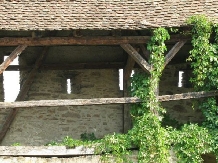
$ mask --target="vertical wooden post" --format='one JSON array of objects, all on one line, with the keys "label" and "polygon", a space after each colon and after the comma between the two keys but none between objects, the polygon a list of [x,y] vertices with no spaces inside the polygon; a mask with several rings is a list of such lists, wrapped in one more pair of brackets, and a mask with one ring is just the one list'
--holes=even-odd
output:
[{"label": "vertical wooden post", "polygon": [[[133,68],[135,64],[135,61],[129,54],[125,68],[123,70],[123,95],[124,97],[128,97],[129,95],[128,88],[130,85],[130,81],[129,81]],[[131,129],[132,125],[130,113],[130,105],[128,104],[124,104],[123,113],[123,132],[126,133],[127,133],[128,130]]]},{"label": "vertical wooden post", "polygon": [[[3,75],[0,75],[0,101],[3,102],[4,100],[4,86],[3,82],[4,78],[3,80]],[[1,56],[0,58],[0,62],[1,64],[4,60],[4,56]]]},{"label": "vertical wooden post", "polygon": [[[123,119],[123,132],[125,133],[129,132],[127,131],[132,128],[132,124],[130,112],[130,104],[124,104]],[[129,97],[128,86],[129,88],[130,84],[129,80],[127,80],[123,79],[123,93],[124,97]]]}]

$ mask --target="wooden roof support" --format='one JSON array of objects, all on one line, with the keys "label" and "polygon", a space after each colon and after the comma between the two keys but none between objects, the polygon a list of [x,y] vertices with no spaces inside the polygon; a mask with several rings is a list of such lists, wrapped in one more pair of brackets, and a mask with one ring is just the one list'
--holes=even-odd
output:
[{"label": "wooden roof support", "polygon": [[164,66],[166,66],[172,59],[183,46],[186,42],[187,41],[180,41],[176,43],[167,54],[165,57],[165,61]]},{"label": "wooden roof support", "polygon": [[[88,36],[86,37],[45,37],[41,38],[23,37],[8,37],[0,38],[0,46],[16,46],[24,44],[28,46],[45,46],[64,45],[111,45],[130,44],[141,44],[146,43],[150,40],[150,36],[115,36],[117,37],[109,36]],[[190,37],[185,36],[181,35],[173,35],[169,41],[166,42],[170,43],[174,43],[177,42],[181,40],[190,40]]]},{"label": "wooden roof support", "polygon": [[129,44],[121,44],[120,46],[135,60],[144,71],[149,72],[151,71],[151,67],[143,57]]},{"label": "wooden roof support", "polygon": [[21,54],[23,50],[26,50],[24,49],[28,46],[24,45],[19,45],[5,60],[0,66],[0,74],[2,74],[5,70],[16,57]]},{"label": "wooden roof support", "polygon": [[[20,91],[17,97],[16,101],[23,101],[25,98],[30,88],[33,81],[34,81],[34,77],[36,76],[36,73],[38,69],[42,63],[43,60],[48,50],[48,47],[45,47],[43,51],[35,63],[35,65],[34,67],[28,75],[27,79],[25,81],[21,87]],[[14,107],[11,108],[13,108],[9,114],[4,124],[3,125],[2,129],[0,133],[0,142],[2,141],[8,130],[14,119],[18,112],[18,108]]]},{"label": "wooden roof support", "polygon": [[[123,69],[125,65],[124,62],[100,62],[98,63],[82,63],[64,64],[45,64],[41,65],[39,69],[42,70],[66,70],[83,69],[114,69]],[[28,66],[14,65],[9,65],[5,71],[17,71],[30,70],[35,66]]]},{"label": "wooden roof support", "polygon": [[135,64],[135,61],[129,54],[126,65],[123,72],[123,77],[124,81],[126,81],[130,78],[132,71],[133,68]]},{"label": "wooden roof support", "polygon": [[[136,103],[140,103],[141,101],[139,98],[135,97],[124,97],[122,98],[101,98],[85,99],[81,99],[61,100],[49,100],[29,101],[9,102],[0,102],[0,107],[1,109],[18,108],[22,108],[41,107],[49,107],[68,106],[77,106],[96,105],[115,104],[121,104]],[[179,94],[158,96],[158,100],[162,102],[167,101],[178,100],[191,99],[209,97],[214,96],[218,96],[218,91],[212,91],[206,92],[202,91],[200,92],[192,92]]]},{"label": "wooden roof support", "polygon": [[148,51],[144,45],[145,44],[141,44],[139,45],[141,49],[143,54],[148,61],[150,57],[150,52]]}]

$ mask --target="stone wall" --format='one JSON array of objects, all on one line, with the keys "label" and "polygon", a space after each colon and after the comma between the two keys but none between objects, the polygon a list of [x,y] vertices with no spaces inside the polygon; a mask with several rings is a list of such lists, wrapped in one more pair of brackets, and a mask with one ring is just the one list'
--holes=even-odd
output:
[{"label": "stone wall", "polygon": [[[92,105],[94,106],[43,107],[24,109],[20,108],[19,112],[1,145],[10,145],[16,142],[18,142],[24,145],[43,145],[52,140],[60,141],[64,136],[71,136],[74,138],[78,139],[82,133],[94,133],[98,139],[107,134],[115,132],[120,133],[124,131],[124,125],[128,124],[125,128],[125,132],[131,128],[131,123],[126,123],[130,121],[127,114],[123,114],[123,105]],[[27,100],[59,99],[92,98],[121,97],[123,96],[123,92],[119,88],[119,79],[118,70],[114,69],[94,70],[59,71],[38,71],[38,72],[26,99]],[[203,118],[200,110],[191,108],[193,105],[197,106],[196,100],[181,100],[177,101],[163,102],[162,104],[167,110],[167,114],[171,117],[182,123],[191,122],[200,122]],[[166,67],[163,73],[160,84],[160,95],[172,94],[193,91],[192,87],[178,87],[179,71],[185,70],[189,67],[185,64],[181,64],[177,65],[170,65]],[[72,89],[70,94],[67,93],[67,79],[71,80]],[[21,78],[25,79],[27,73],[21,72]],[[126,122],[122,122],[124,118]],[[3,122],[4,118],[1,119]]]},{"label": "stone wall", "polygon": [[[192,122],[198,122],[202,121],[203,117],[201,112],[198,108],[198,100],[197,100],[191,99],[193,100],[182,100],[176,101],[162,102],[163,107],[167,109],[167,113],[171,118],[175,119],[181,123]],[[186,71],[190,72],[190,67],[186,64],[177,64],[173,65],[168,65],[163,72],[163,74],[161,78],[159,89],[160,91],[160,95],[169,95],[189,92],[194,91],[192,87],[192,86],[187,84],[189,77],[186,78],[186,85],[184,80],[183,82],[184,87],[178,87],[179,77],[179,71]]]},{"label": "stone wall", "polygon": [[[74,138],[80,138],[80,134],[87,132],[88,133],[94,133],[98,139],[107,134],[115,132],[119,133],[123,131],[123,115],[122,113],[123,105],[100,105],[96,106],[92,106],[52,107],[43,107],[24,109],[20,108],[19,112],[1,145],[10,145],[15,142],[19,142],[23,145],[43,145],[52,140],[60,140],[66,136],[71,136]],[[61,99],[92,98],[122,97],[122,93],[119,89],[119,79],[118,70],[114,69],[106,70],[89,70],[67,71],[39,71],[29,92],[26,100]],[[67,79],[71,79],[71,83],[72,89],[70,94],[67,93]]]}]

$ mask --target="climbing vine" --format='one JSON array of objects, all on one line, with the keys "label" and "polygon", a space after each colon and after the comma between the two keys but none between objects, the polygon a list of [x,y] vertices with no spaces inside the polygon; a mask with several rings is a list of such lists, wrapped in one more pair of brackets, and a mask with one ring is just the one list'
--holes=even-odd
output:
[{"label": "climbing vine", "polygon": [[[131,145],[137,147],[139,151],[138,158],[138,162],[158,162],[162,163],[169,162],[169,151],[172,149],[175,153],[179,162],[183,163],[198,163],[202,162],[201,154],[210,153],[214,153],[218,157],[218,111],[217,100],[215,97],[204,100],[200,106],[205,117],[205,121],[201,124],[185,124],[179,128],[174,128],[171,126],[164,125],[163,119],[165,111],[156,98],[157,94],[158,84],[164,68],[164,53],[166,50],[165,42],[169,37],[168,31],[163,28],[158,28],[153,31],[153,34],[147,48],[151,53],[149,62],[152,67],[150,74],[142,73],[135,73],[132,79],[132,85],[131,90],[132,96],[138,96],[143,102],[132,106],[131,114],[133,118],[134,126],[126,135],[126,140],[122,139],[123,144],[127,144],[124,146],[120,145],[120,140],[118,144],[115,143],[113,148],[117,151],[116,156],[122,158],[118,153],[126,155],[126,152]],[[196,91],[205,91],[216,90],[218,87],[218,58],[217,54],[218,48],[218,27],[204,16],[193,16],[186,22],[193,27],[191,32],[193,49],[190,51],[190,55],[187,60],[192,65],[194,77],[191,80]],[[214,30],[215,32],[215,44],[210,43],[211,35]],[[116,149],[119,145],[123,150]],[[109,144],[112,142],[106,142]]]},{"label": "climbing vine", "polygon": [[136,73],[132,80],[132,86],[131,90],[132,96],[138,96],[142,101],[142,103],[133,105],[132,107],[131,114],[133,118],[134,124],[133,128],[125,135],[126,139],[119,135],[106,137],[101,146],[106,147],[107,151],[102,150],[102,152],[107,153],[112,150],[114,155],[116,159],[117,158],[116,162],[127,162],[126,157],[127,152],[130,146],[135,146],[138,150],[138,162],[141,163],[147,162],[151,163],[155,163],[159,162],[163,163],[168,162],[169,157],[170,143],[171,145],[169,134],[166,128],[161,127],[162,114],[166,111],[161,106],[157,98],[157,93],[158,85],[162,72],[164,68],[164,64],[165,60],[164,53],[167,49],[164,42],[170,38],[169,34],[167,30],[163,28],[158,28],[153,31],[153,36],[152,36],[147,48],[151,53],[149,62],[152,67],[150,74],[142,73]]},{"label": "climbing vine", "polygon": [[[193,25],[192,32],[192,40],[193,50],[190,51],[190,56],[187,60],[192,61],[191,65],[193,69],[194,78],[191,79],[192,84],[193,83],[196,90],[207,91],[214,90],[218,90],[218,50],[218,28],[217,24],[214,25],[209,19],[202,15],[200,16],[195,16],[191,17],[188,21],[189,24]],[[205,117],[205,121],[203,122],[202,127],[206,128],[209,132],[211,139],[210,141],[212,150],[218,158],[218,106],[216,97],[212,97],[206,99],[202,101],[199,107],[201,108],[203,113]],[[211,35],[214,30],[215,34],[214,39],[215,43],[210,43]]]},{"label": "climbing vine", "polygon": [[[167,49],[164,42],[170,38],[168,31],[164,28],[158,28],[153,31],[153,34],[147,48],[151,53],[149,61],[148,61],[151,66],[150,74],[140,72],[136,72],[132,78],[131,87],[131,95],[138,97],[142,100],[142,103],[132,105],[131,114],[133,121],[133,128],[126,134],[115,134],[106,136],[101,140],[97,140],[95,146],[97,153],[103,153],[105,161],[118,163],[125,162],[130,162],[130,149],[134,147],[138,150],[138,163],[165,163],[169,162],[169,151],[173,150],[177,157],[179,163],[200,163],[203,161],[200,154],[213,153],[218,157],[218,106],[216,97],[209,98],[202,100],[198,107],[201,108],[205,118],[204,122],[200,124],[168,125],[165,120],[166,120],[165,110],[158,101],[157,96],[158,88],[158,84],[164,68],[165,57],[164,54]],[[193,47],[187,60],[191,65],[194,77],[191,80],[196,91],[203,91],[218,90],[218,25],[214,25],[211,21],[204,16],[199,16],[194,16],[188,19],[187,24],[192,27],[191,33],[192,39],[191,43]],[[210,42],[213,31],[215,35],[213,44]],[[63,142],[75,144],[72,140],[67,139]],[[110,158],[112,154],[114,158]]]}]

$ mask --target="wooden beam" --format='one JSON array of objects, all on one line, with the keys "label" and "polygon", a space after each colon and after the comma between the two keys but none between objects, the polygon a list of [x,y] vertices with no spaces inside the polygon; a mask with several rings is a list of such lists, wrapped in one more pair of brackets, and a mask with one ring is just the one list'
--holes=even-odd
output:
[{"label": "wooden beam", "polygon": [[[25,98],[31,86],[32,82],[33,82],[36,75],[38,69],[42,63],[43,59],[48,50],[48,47],[45,47],[43,51],[35,63],[35,65],[34,67],[28,75],[27,79],[25,81],[22,85],[19,93],[16,99],[16,101],[23,101]],[[7,117],[5,123],[3,125],[2,129],[0,133],[0,142],[2,141],[8,130],[13,121],[16,116],[18,112],[18,108],[14,107],[15,108],[11,107],[13,108]]]},{"label": "wooden beam", "polygon": [[24,45],[19,45],[5,60],[0,66],[0,74],[2,74],[5,70],[16,57],[21,54],[21,52],[28,46]]},{"label": "wooden beam", "polygon": [[135,64],[135,61],[129,54],[126,65],[123,72],[123,80],[126,81],[130,78],[132,71],[133,68]]},{"label": "wooden beam", "polygon": [[208,97],[214,96],[218,96],[218,91],[212,91],[204,92],[206,91],[202,91],[200,92],[191,92],[179,94],[170,95],[166,95],[158,96],[158,100],[163,102],[166,101],[182,100],[189,99],[203,98]]},{"label": "wooden beam", "polygon": [[[120,69],[124,68],[125,65],[124,62],[101,62],[99,63],[81,63],[63,64],[45,64],[41,65],[39,69],[42,70],[67,70],[84,69]],[[15,65],[11,65],[4,71],[19,71],[30,70],[34,67],[32,66],[27,66]]]},{"label": "wooden beam", "polygon": [[12,108],[22,108],[39,107],[47,107],[66,106],[80,106],[93,105],[97,105],[114,104],[118,104],[131,103],[135,103],[140,102],[142,101],[138,98],[134,97],[126,97],[122,98],[101,98],[85,99],[81,99],[63,100],[46,100],[32,101],[6,102],[0,102],[0,108],[5,108],[3,109]]},{"label": "wooden beam", "polygon": [[46,47],[45,47],[42,52],[38,59],[36,61],[34,67],[28,75],[27,79],[26,79],[22,85],[19,93],[17,97],[16,101],[22,101],[26,98],[25,97],[27,94],[33,82],[38,70],[40,67],[41,66],[46,54],[48,53],[48,49],[50,48]]},{"label": "wooden beam", "polygon": [[172,59],[186,42],[187,41],[180,41],[176,43],[168,53],[165,57],[165,61],[164,66],[166,66]]},{"label": "wooden beam", "polygon": [[129,44],[121,44],[120,46],[136,61],[143,70],[149,72],[151,71],[151,67],[143,57]]},{"label": "wooden beam", "polygon": [[[17,46],[23,44],[27,45],[28,46],[45,46],[64,45],[111,45],[130,44],[141,44],[146,43],[150,40],[150,36],[115,36],[117,37],[109,36],[92,36],[94,37],[88,36],[90,37],[45,37],[41,38],[25,37],[8,37],[0,38],[0,46]],[[174,43],[177,42],[181,40],[190,40],[190,37],[185,36],[181,35],[173,35],[169,41],[166,42],[170,43]]]},{"label": "wooden beam", "polygon": [[[87,99],[83,99],[59,100],[46,100],[32,101],[28,101],[8,102],[0,102],[0,109],[17,108],[22,108],[41,107],[49,107],[68,106],[77,106],[96,105],[115,104],[123,104],[138,103],[142,102],[140,98],[134,97],[125,97],[121,98],[99,98]],[[214,96],[218,96],[218,91],[212,91],[206,92],[202,91],[200,92],[192,92],[179,94],[158,96],[158,100],[162,102],[167,101],[178,100],[191,99],[209,97]]]},{"label": "wooden beam", "polygon": [[150,57],[150,52],[148,51],[144,45],[145,44],[141,44],[139,45],[141,49],[143,54],[148,61]]}]

